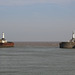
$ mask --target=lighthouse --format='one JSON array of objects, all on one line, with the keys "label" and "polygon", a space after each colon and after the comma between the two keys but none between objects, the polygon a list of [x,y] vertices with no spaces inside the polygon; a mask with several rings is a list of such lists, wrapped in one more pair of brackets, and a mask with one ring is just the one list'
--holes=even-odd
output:
[{"label": "lighthouse", "polygon": [[5,39],[4,32],[2,32],[2,38],[0,40],[0,48],[9,47],[13,47],[14,46],[14,42],[8,41]]},{"label": "lighthouse", "polygon": [[4,31],[2,34],[2,38],[4,39]]},{"label": "lighthouse", "polygon": [[72,40],[71,38],[70,42],[75,42],[75,33],[73,31],[72,34]]},{"label": "lighthouse", "polygon": [[4,31],[2,34],[2,43],[7,43],[7,41],[4,37]]},{"label": "lighthouse", "polygon": [[72,35],[72,39],[75,39],[75,33],[73,31]]}]

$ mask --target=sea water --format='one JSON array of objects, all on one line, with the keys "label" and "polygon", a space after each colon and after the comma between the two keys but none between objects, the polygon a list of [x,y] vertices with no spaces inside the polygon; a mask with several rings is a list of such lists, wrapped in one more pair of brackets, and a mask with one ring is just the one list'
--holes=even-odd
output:
[{"label": "sea water", "polygon": [[0,48],[0,75],[75,75],[75,49],[61,49],[57,47],[13,47],[11,48]]}]

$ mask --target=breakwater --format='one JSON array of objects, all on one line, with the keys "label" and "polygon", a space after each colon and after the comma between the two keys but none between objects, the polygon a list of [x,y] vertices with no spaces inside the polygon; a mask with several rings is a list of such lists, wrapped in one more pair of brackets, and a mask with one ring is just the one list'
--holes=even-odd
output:
[{"label": "breakwater", "polygon": [[75,42],[61,42],[60,44],[60,48],[75,48]]},{"label": "breakwater", "polygon": [[36,47],[37,46],[42,47],[40,46],[49,47],[59,47],[59,42],[14,42],[15,44],[15,46],[31,46]]}]

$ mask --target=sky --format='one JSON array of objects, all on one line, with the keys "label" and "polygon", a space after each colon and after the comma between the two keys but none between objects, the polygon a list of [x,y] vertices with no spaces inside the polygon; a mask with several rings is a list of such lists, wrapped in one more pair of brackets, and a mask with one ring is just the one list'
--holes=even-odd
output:
[{"label": "sky", "polygon": [[5,38],[9,41],[31,41],[29,42],[35,41],[33,42],[38,41],[44,41],[48,42],[52,41],[56,42],[54,41],[67,41],[71,39],[72,37],[72,31],[74,31],[75,33],[75,0],[0,0],[0,38],[2,38],[2,32],[6,33],[5,34]]}]

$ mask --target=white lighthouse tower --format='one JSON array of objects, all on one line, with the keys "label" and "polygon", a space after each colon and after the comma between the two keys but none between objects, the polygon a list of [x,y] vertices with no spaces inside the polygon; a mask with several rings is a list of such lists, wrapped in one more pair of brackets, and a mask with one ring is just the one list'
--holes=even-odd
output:
[{"label": "white lighthouse tower", "polygon": [[2,43],[7,43],[7,41],[4,36],[4,31],[2,34]]},{"label": "white lighthouse tower", "polygon": [[71,38],[70,42],[75,42],[75,33],[73,31],[72,34],[72,40]]},{"label": "white lighthouse tower", "polygon": [[2,34],[2,38],[4,39],[4,31]]},{"label": "white lighthouse tower", "polygon": [[75,33],[73,31],[72,35],[72,39],[75,39]]}]

